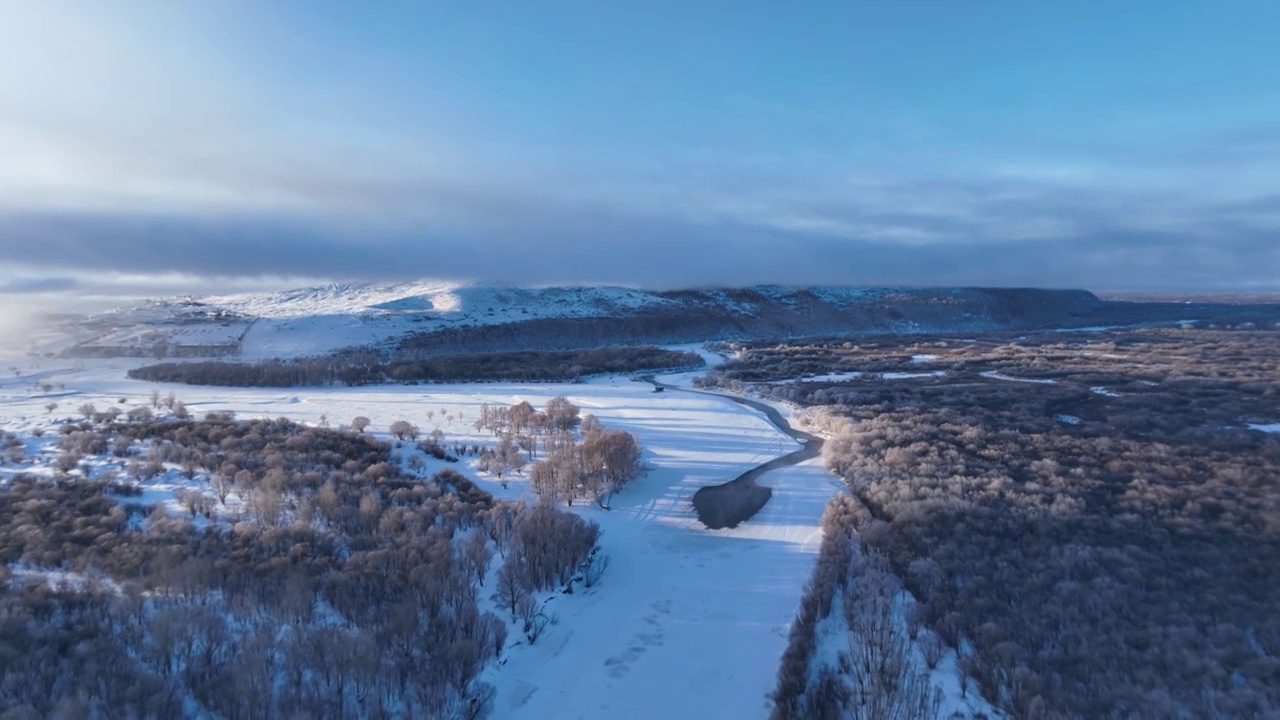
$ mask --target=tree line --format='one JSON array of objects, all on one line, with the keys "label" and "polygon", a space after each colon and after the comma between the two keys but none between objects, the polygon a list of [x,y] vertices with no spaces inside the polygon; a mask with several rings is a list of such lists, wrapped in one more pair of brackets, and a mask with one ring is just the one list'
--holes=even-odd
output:
[{"label": "tree line", "polygon": [[327,357],[284,360],[274,359],[250,362],[205,361],[156,364],[130,370],[129,377],[139,380],[204,385],[261,387],[285,387],[338,384],[353,386],[388,383],[498,382],[576,382],[593,375],[647,371],[692,369],[704,365],[698,353],[673,351],[651,346],[601,347],[581,350],[502,352],[410,358],[369,351],[348,351]]}]

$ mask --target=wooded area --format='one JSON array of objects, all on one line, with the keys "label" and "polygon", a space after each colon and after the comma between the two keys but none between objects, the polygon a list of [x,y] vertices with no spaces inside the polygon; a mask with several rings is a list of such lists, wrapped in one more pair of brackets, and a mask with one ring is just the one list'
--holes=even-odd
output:
[{"label": "wooded area", "polygon": [[[0,702],[9,717],[173,717],[204,713],[231,718],[328,717],[479,717],[494,691],[476,679],[483,665],[503,653],[510,627],[526,642],[535,642],[550,620],[536,593],[597,581],[603,561],[596,548],[597,526],[550,506],[497,501],[448,468],[425,480],[402,473],[389,445],[357,431],[305,427],[282,420],[239,421],[217,416],[201,421],[166,419],[64,425],[58,445],[74,459],[58,472],[74,472],[79,457],[110,452],[135,460],[128,475],[47,478],[18,474],[0,495]],[[138,503],[138,477],[177,470],[207,479],[220,498],[190,502],[182,514]],[[235,519],[218,512],[230,492],[247,499],[247,512]],[[511,623],[479,606],[487,594]]]},{"label": "wooded area", "polygon": [[[1275,422],[1280,398],[1280,332],[1241,330],[1138,331],[1043,339],[884,339],[871,343],[819,342],[754,349],[724,368],[719,381],[787,376],[802,364],[810,373],[944,367],[946,376],[895,380],[868,378],[773,385],[777,394],[812,407],[812,420],[835,436],[823,447],[827,466],[847,479],[849,490],[826,527],[855,537],[862,552],[881,554],[917,602],[912,617],[952,648],[964,648],[960,669],[984,696],[1016,718],[1270,717],[1280,705],[1280,436],[1247,429],[1248,422]],[[831,682],[808,672],[813,627],[845,576],[833,569],[848,550],[826,543],[780,675],[779,708],[830,707]],[[1054,384],[1011,381],[1013,377],[1056,380]],[[827,712],[783,717],[844,717]],[[994,368],[1004,377],[981,376]]]}]

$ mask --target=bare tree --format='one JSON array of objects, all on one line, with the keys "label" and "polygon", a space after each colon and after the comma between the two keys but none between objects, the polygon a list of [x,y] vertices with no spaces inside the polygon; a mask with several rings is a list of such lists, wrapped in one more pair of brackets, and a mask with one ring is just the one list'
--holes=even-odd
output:
[{"label": "bare tree", "polygon": [[528,427],[537,410],[527,401],[522,401],[511,407],[509,411],[509,419],[511,431],[518,435],[523,433]]},{"label": "bare tree", "polygon": [[603,429],[603,426],[597,417],[592,414],[588,414],[582,417],[580,425],[580,430],[584,437]]},{"label": "bare tree", "polygon": [[68,473],[76,468],[83,458],[79,453],[71,452],[64,452],[55,459],[53,464],[56,469],[63,473]]},{"label": "bare tree", "polygon": [[489,470],[501,477],[509,468],[520,473],[528,462],[510,433],[503,433],[500,437],[492,452]]},{"label": "bare tree", "polygon": [[549,427],[558,432],[571,432],[580,422],[579,414],[581,409],[563,396],[556,396],[547,401],[545,408],[545,413]]},{"label": "bare tree", "polygon": [[846,708],[847,716],[859,720],[884,720],[935,717],[940,701],[940,694],[916,659],[904,620],[896,605],[901,592],[885,560],[874,554],[859,557],[855,554],[851,570],[854,574],[852,589],[844,594],[843,612],[849,631],[847,650],[842,657],[842,664],[851,683],[851,690]]},{"label": "bare tree", "polygon": [[418,474],[420,474],[426,464],[422,456],[413,453],[406,462],[408,468]]},{"label": "bare tree", "polygon": [[496,578],[496,585],[493,599],[498,607],[510,612],[513,623],[517,618],[517,611],[524,599],[528,597],[529,591],[525,585],[526,581],[518,558],[511,557],[499,568]]},{"label": "bare tree", "polygon": [[532,488],[538,495],[540,500],[552,504],[557,504],[564,493],[565,484],[559,476],[560,465],[549,460],[545,460],[535,463],[531,468],[529,474],[529,481]]},{"label": "bare tree", "polygon": [[249,494],[250,508],[258,522],[266,526],[273,526],[278,523],[284,508],[284,502],[280,493],[268,484],[263,483],[254,488]]},{"label": "bare tree", "polygon": [[389,430],[398,439],[402,441],[416,439],[419,433],[418,427],[405,420],[397,420],[390,425]]},{"label": "bare tree", "polygon": [[586,588],[590,588],[597,584],[610,563],[608,556],[595,550],[589,561],[584,565],[583,572],[583,583]]},{"label": "bare tree", "polygon": [[483,586],[483,582],[494,554],[488,546],[487,538],[481,532],[473,532],[468,539],[460,545],[459,558],[475,586]]},{"label": "bare tree", "polygon": [[551,618],[545,611],[543,604],[534,599],[531,595],[525,595],[517,602],[516,615],[521,623],[522,629],[530,645],[534,645],[551,623]]},{"label": "bare tree", "polygon": [[211,483],[214,488],[220,503],[225,506],[227,497],[231,488],[231,484],[223,473],[216,473],[211,476]]},{"label": "bare tree", "polygon": [[625,485],[643,474],[643,467],[640,462],[642,451],[634,435],[625,431],[601,429],[590,433],[583,442],[581,450],[585,477],[596,502],[602,507],[607,507],[609,498]]}]

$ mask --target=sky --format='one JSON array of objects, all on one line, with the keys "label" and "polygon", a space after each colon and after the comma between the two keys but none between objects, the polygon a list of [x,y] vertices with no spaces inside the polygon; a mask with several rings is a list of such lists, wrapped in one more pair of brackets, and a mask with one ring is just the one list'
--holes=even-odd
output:
[{"label": "sky", "polygon": [[607,283],[659,288],[763,283],[1045,286],[1116,290],[1280,291],[1280,4],[1271,0],[1070,2],[904,0],[825,2],[400,2],[184,0],[0,0],[0,305],[12,308],[140,295],[215,292],[330,282],[443,278],[517,284]]}]

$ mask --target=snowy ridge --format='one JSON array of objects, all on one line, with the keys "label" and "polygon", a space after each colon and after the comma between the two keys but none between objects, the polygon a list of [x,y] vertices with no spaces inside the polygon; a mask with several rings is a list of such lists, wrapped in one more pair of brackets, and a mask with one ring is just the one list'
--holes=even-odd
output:
[{"label": "snowy ridge", "polygon": [[426,280],[394,283],[340,283],[283,291],[159,299],[93,316],[66,329],[72,340],[31,348],[39,355],[66,351],[78,357],[236,357],[255,359],[326,355],[352,346],[388,348],[411,336],[446,337],[444,350],[425,342],[439,352],[476,352],[468,338],[487,336],[483,350],[542,349],[537,343],[577,334],[597,344],[674,344],[709,340],[812,335],[859,330],[869,332],[908,332],[957,327],[985,329],[1064,321],[1094,307],[1098,299],[1082,291],[945,288],[939,289],[759,286],[658,291],[611,286],[519,287]]},{"label": "snowy ridge", "polygon": [[605,314],[618,309],[632,309],[662,302],[651,293],[620,287],[576,287],[516,288],[477,284],[463,284],[439,281],[418,282],[371,284],[344,283],[286,291],[191,298],[205,305],[261,318],[290,318],[324,315],[374,313],[419,313],[439,319],[498,322],[539,317],[573,317]]},{"label": "snowy ridge", "polygon": [[[458,327],[491,325],[547,318],[575,318],[616,316],[649,307],[675,304],[655,293],[619,287],[570,287],[520,288],[438,281],[394,283],[338,283],[283,291],[149,300],[137,306],[119,308],[88,319],[74,329],[81,353],[102,356],[153,356],[156,343],[181,344],[192,336],[229,335],[232,331],[215,329],[233,322],[240,345],[236,354],[247,359],[280,358],[328,354],[352,346],[385,345],[409,334]],[[188,346],[187,356],[218,356],[227,352],[202,352],[199,346]]]}]

